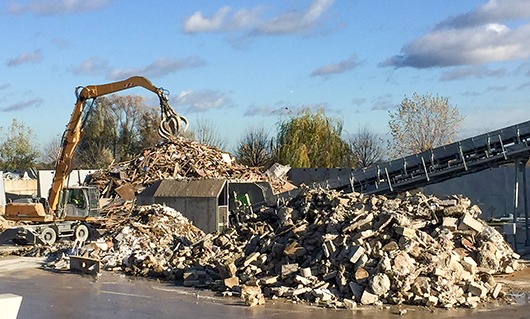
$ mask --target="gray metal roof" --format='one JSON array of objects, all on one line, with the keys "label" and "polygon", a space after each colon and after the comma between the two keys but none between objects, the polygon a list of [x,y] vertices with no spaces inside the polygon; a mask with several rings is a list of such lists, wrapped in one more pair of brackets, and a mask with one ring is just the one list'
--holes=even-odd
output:
[{"label": "gray metal roof", "polygon": [[166,180],[160,180],[145,189],[141,194],[141,196],[163,197],[203,197],[201,198],[210,197],[217,198],[228,181],[217,179],[197,180],[174,180],[168,179]]}]

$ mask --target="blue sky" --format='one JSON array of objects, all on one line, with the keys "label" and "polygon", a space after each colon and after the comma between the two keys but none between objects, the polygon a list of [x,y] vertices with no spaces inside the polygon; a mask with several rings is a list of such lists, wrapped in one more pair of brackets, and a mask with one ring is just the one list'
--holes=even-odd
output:
[{"label": "blue sky", "polygon": [[[360,126],[366,126],[378,134],[388,134],[388,114],[407,96],[430,93],[448,98],[466,118],[459,137],[466,137],[530,120],[530,1],[526,0],[392,0],[365,0],[205,1],[45,0],[3,0],[0,5],[0,42],[0,126],[7,128],[14,117],[33,129],[39,144],[44,145],[64,130],[75,101],[74,88],[81,85],[101,84],[124,79],[132,75],[141,75],[171,92],[171,104],[176,111],[190,120],[190,126],[204,118],[212,123],[229,145],[234,145],[249,127],[257,126],[274,131],[278,122],[303,107],[323,107],[328,115],[343,119],[345,133],[355,133]],[[145,95],[149,104],[156,105],[155,97],[137,88],[119,93]]]}]

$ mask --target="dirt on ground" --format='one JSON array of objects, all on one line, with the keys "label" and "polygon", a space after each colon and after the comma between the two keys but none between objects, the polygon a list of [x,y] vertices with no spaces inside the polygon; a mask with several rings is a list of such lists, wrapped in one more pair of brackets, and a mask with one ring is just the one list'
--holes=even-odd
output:
[{"label": "dirt on ground", "polygon": [[530,293],[530,259],[524,259],[519,261],[527,267],[519,271],[509,274],[495,276],[496,280],[504,285],[504,290],[508,293],[514,293],[512,294],[521,293]]}]

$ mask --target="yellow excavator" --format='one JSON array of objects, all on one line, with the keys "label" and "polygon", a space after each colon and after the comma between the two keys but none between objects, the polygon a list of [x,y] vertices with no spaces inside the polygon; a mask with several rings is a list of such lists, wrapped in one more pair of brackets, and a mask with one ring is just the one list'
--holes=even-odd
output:
[{"label": "yellow excavator", "polygon": [[97,97],[136,87],[142,87],[156,94],[159,98],[161,111],[161,119],[158,130],[159,135],[166,140],[171,140],[188,127],[188,121],[183,117],[178,115],[169,105],[168,91],[162,88],[155,87],[147,78],[135,76],[125,80],[101,85],[92,85],[76,88],[76,94],[77,100],[63,136],[60,150],[55,167],[55,173],[49,193],[48,198],[30,199],[8,203],[5,208],[5,218],[9,220],[29,222],[27,224],[7,229],[0,237],[0,242],[11,241],[18,244],[36,243],[45,244],[53,244],[58,238],[69,237],[83,242],[89,237],[93,223],[100,219],[99,194],[97,188],[84,186],[65,187],[65,183],[72,170],[72,163],[75,150],[79,143],[82,136],[82,127],[85,120],[88,101],[94,101]]}]

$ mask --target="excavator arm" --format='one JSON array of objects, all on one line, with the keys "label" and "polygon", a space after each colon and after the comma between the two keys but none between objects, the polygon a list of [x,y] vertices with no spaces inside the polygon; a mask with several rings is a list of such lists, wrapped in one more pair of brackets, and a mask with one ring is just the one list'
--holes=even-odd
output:
[{"label": "excavator arm", "polygon": [[55,212],[57,208],[59,200],[59,195],[64,186],[66,179],[72,170],[72,164],[74,152],[80,141],[85,101],[105,95],[128,89],[135,87],[142,87],[155,93],[158,97],[160,101],[161,113],[161,120],[158,131],[159,135],[166,140],[170,140],[175,137],[178,133],[185,130],[188,124],[187,120],[183,117],[178,115],[168,104],[168,97],[164,89],[155,87],[148,79],[139,76],[135,76],[125,80],[101,85],[92,85],[76,88],[77,100],[63,136],[60,153],[56,163],[54,178],[49,192],[48,201],[50,210]]}]

